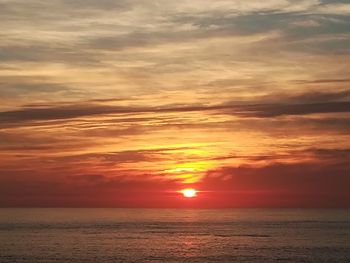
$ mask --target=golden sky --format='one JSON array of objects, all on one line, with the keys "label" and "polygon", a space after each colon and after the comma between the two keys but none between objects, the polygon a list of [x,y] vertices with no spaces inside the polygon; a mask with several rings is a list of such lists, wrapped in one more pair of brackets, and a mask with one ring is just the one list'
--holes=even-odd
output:
[{"label": "golden sky", "polygon": [[278,206],[307,206],[326,207],[349,206],[350,162],[350,7],[349,1],[317,0],[197,0],[157,1],[135,0],[0,0],[0,206],[68,206],[181,207],[184,203],[171,193],[186,187],[195,187],[202,191],[193,207]]}]

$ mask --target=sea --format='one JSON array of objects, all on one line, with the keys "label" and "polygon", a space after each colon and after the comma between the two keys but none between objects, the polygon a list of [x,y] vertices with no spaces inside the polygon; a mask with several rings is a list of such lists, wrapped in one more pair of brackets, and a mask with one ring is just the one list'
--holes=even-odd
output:
[{"label": "sea", "polygon": [[272,209],[223,209],[219,210],[181,209],[82,209],[72,208],[8,209],[0,209],[0,263],[63,262],[100,263],[111,262],[258,262],[264,263],[277,262],[313,262],[317,263],[328,262],[333,263],[350,262],[350,210]]}]

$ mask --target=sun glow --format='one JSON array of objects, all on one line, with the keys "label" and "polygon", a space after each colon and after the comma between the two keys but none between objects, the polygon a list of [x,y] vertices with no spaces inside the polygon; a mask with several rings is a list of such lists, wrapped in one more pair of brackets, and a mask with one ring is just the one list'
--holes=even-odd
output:
[{"label": "sun glow", "polygon": [[164,169],[164,173],[170,178],[174,178],[180,180],[185,184],[192,184],[197,182],[205,176],[206,172],[210,169],[211,165],[211,163],[207,161],[198,161],[194,162],[189,162],[177,163],[169,166]]},{"label": "sun glow", "polygon": [[190,188],[188,188],[180,191],[183,195],[184,197],[188,198],[192,198],[197,196],[197,190]]}]

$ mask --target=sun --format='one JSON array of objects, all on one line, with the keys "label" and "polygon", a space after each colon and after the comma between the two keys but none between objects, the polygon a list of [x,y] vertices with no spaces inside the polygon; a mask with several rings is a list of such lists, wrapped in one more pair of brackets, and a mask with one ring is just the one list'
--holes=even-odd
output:
[{"label": "sun", "polygon": [[184,189],[180,191],[178,191],[182,193],[184,197],[188,198],[192,198],[197,196],[197,190],[196,190],[192,188],[188,188]]}]

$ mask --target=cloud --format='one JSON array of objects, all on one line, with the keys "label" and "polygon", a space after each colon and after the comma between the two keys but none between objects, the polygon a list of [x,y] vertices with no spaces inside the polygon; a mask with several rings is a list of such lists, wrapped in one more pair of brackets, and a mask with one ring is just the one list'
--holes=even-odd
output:
[{"label": "cloud", "polygon": [[[154,107],[134,107],[116,106],[92,104],[70,105],[64,106],[32,108],[34,107],[24,108],[19,110],[0,112],[0,119],[2,123],[12,124],[35,121],[52,121],[56,120],[78,118],[99,115],[110,115],[151,113],[192,112],[210,111],[222,114],[230,114],[243,117],[253,117],[262,118],[275,117],[287,115],[303,115],[321,113],[329,113],[350,112],[350,102],[347,101],[341,102],[297,103],[299,104],[265,104],[235,105],[230,103],[219,105],[185,105]],[[325,94],[306,94],[293,98],[300,100],[318,100],[324,98]],[[334,98],[338,98],[346,93],[334,94]]]},{"label": "cloud", "polygon": [[82,176],[68,176],[56,178],[46,178],[30,175],[30,181],[27,173],[19,173],[15,174],[9,173],[3,173],[0,186],[0,206],[3,207],[49,207],[142,207],[177,207],[182,206],[178,199],[178,195],[175,191],[179,186],[178,182],[155,180],[147,178],[135,180],[126,180],[123,177],[113,178],[98,174],[85,174]]},{"label": "cloud", "polygon": [[281,104],[259,105],[255,105],[243,107],[243,111],[240,114],[244,116],[251,117],[275,117],[287,115],[303,115],[319,113],[329,113],[346,112],[350,112],[350,102],[329,102],[325,103],[293,104]]},{"label": "cloud", "polygon": [[83,154],[60,157],[55,161],[74,162],[88,162],[91,160],[99,159],[107,165],[114,164],[134,163],[135,164],[141,162],[157,162],[166,160],[170,160],[172,151],[177,151],[191,149],[188,147],[175,147],[171,148],[166,148],[148,149],[128,150],[117,152],[111,152],[93,153]]},{"label": "cloud", "polygon": [[216,196],[217,200],[224,199],[222,207],[243,206],[254,206],[297,207],[348,207],[349,192],[346,187],[350,182],[350,167],[347,161],[349,157],[349,150],[320,150],[315,151],[320,159],[316,161],[301,161],[294,163],[280,163],[276,162],[258,166],[248,165],[244,165],[236,167],[224,167],[209,171],[207,175],[202,181],[201,186],[204,190],[211,192]]},{"label": "cloud", "polygon": [[316,12],[322,14],[342,15],[346,16],[350,14],[350,4],[348,3],[332,3],[328,4],[325,4],[318,7]]}]

